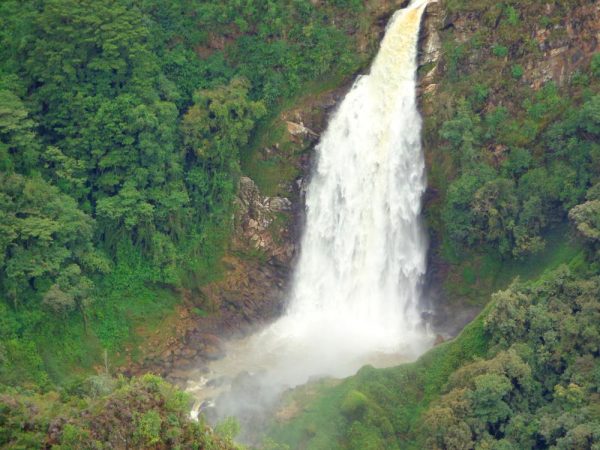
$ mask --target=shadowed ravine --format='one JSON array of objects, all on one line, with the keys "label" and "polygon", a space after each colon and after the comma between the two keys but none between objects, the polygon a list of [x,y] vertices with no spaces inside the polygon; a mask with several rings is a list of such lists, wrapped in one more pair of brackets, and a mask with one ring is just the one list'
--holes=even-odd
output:
[{"label": "shadowed ravine", "polygon": [[215,419],[237,415],[243,425],[245,416],[257,417],[287,388],[306,383],[311,378],[322,376],[344,377],[353,374],[363,365],[387,366],[415,358],[432,344],[421,318],[420,286],[426,267],[426,243],[420,222],[421,198],[426,186],[421,141],[421,121],[416,102],[417,42],[425,1],[415,1],[408,8],[398,11],[390,22],[369,75],[359,77],[333,116],[316,150],[316,167],[307,194],[307,221],[286,313],[269,327],[243,340],[229,342],[225,359],[211,363],[207,371],[188,381],[188,390],[198,399],[193,414],[210,405]]}]

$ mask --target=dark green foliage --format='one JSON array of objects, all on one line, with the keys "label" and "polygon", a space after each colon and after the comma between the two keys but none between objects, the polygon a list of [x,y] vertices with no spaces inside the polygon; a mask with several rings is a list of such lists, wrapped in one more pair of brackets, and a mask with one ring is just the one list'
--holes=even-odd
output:
[{"label": "dark green foliage", "polygon": [[[576,8],[586,8],[587,2],[551,2],[545,11],[540,3],[510,1],[498,2],[487,0],[468,1],[454,0],[445,4],[457,26],[449,26],[440,33],[443,51],[436,80],[437,92],[424,100],[431,112],[425,116],[426,148],[433,162],[428,179],[437,198],[426,209],[431,230],[443,251],[440,256],[448,261],[486,254],[493,257],[500,252],[507,264],[543,250],[545,244],[542,236],[558,223],[565,222],[568,211],[582,200],[586,191],[600,177],[595,112],[599,88],[595,74],[598,57],[587,53],[576,73],[567,75],[565,80],[543,82],[536,69],[544,59],[540,43],[530,37],[532,27],[539,27],[538,21],[545,23],[555,39],[565,39],[565,19]],[[467,177],[483,178],[477,173],[484,164],[497,174],[493,178],[513,180],[513,189],[503,181],[495,182],[495,187],[504,186],[502,191],[481,185],[480,200],[494,192],[504,201],[504,223],[496,223],[493,214],[503,208],[482,208],[482,201],[476,202],[473,197],[457,199]],[[466,17],[476,22],[478,27],[465,27],[459,20]]]},{"label": "dark green foliage", "polygon": [[227,211],[234,193],[233,177],[239,170],[239,149],[246,145],[256,121],[266,113],[262,102],[255,102],[248,99],[249,82],[242,78],[236,78],[226,86],[208,90],[198,90],[194,96],[194,105],[189,108],[182,121],[181,127],[187,174],[186,180],[189,194],[196,205],[204,205],[204,214]]},{"label": "dark green foliage", "polygon": [[592,257],[600,262],[600,182],[588,190],[586,198],[586,202],[576,206],[569,211],[569,218],[575,226],[579,234],[587,243]]},{"label": "dark green foliage", "polygon": [[439,133],[441,137],[449,142],[454,153],[454,158],[460,166],[466,169],[473,165],[477,158],[476,151],[476,147],[479,143],[481,134],[481,130],[479,126],[480,118],[471,112],[469,103],[463,100],[459,103],[455,117],[451,120],[445,122],[442,126]]},{"label": "dark green foliage", "polygon": [[452,183],[447,194],[446,206],[443,213],[443,219],[447,225],[447,229],[450,237],[456,242],[472,244],[476,241],[474,223],[474,216],[471,206],[471,201],[477,191],[486,183],[494,178],[494,172],[486,166],[482,166],[471,172],[466,173]]},{"label": "dark green foliage", "polygon": [[600,78],[600,53],[596,53],[593,57],[591,63],[591,69],[592,73],[596,78]]},{"label": "dark green foliage", "polygon": [[598,442],[599,419],[595,411],[600,386],[596,375],[600,342],[600,280],[597,276],[581,279],[571,274],[567,268],[561,268],[539,283],[528,286],[515,285],[494,295],[494,306],[485,319],[485,328],[491,339],[490,358],[464,366],[453,374],[446,388],[447,393],[424,415],[426,431],[429,435],[426,447],[444,449],[479,448],[484,442],[488,445],[504,445],[508,448],[569,448],[567,443],[582,440],[591,444]]},{"label": "dark green foliage", "polygon": [[[564,109],[564,101],[551,83],[523,104],[531,124],[553,121],[542,135],[535,124],[530,128],[542,146],[551,150],[542,158],[523,148],[518,143],[531,143],[531,138],[506,135],[506,129],[511,127],[511,121],[505,109],[497,108],[486,116],[481,128],[478,116],[471,111],[466,100],[460,103],[454,118],[444,123],[439,135],[449,143],[463,174],[449,185],[442,215],[448,237],[456,249],[487,243],[489,251],[499,251],[502,255],[517,257],[539,251],[544,245],[541,234],[549,225],[563,220],[570,209],[582,200],[591,181],[599,177],[600,150],[596,141],[599,135],[597,108],[600,96],[594,96],[585,101],[579,111],[567,109],[559,120],[555,119],[557,112]],[[477,147],[486,142],[505,142],[508,147],[498,171],[484,159]]]},{"label": "dark green foliage", "polygon": [[[361,62],[351,50],[362,4],[355,1],[327,1],[317,5],[305,0],[284,2],[193,0],[111,0],[104,2],[71,0],[27,1],[0,1],[0,232],[0,302],[11,306],[5,311],[17,325],[9,333],[0,327],[1,343],[14,338],[18,345],[7,346],[15,360],[22,359],[35,378],[39,360],[57,382],[69,364],[92,366],[103,345],[116,354],[134,338],[140,310],[147,309],[149,323],[173,310],[174,297],[163,288],[195,287],[218,277],[232,228],[233,204],[242,155],[246,152],[258,121],[285,99],[293,97],[308,80],[346,75]],[[98,277],[116,269],[112,288]],[[0,380],[18,380],[3,370]],[[120,283],[125,273],[133,283]]]}]

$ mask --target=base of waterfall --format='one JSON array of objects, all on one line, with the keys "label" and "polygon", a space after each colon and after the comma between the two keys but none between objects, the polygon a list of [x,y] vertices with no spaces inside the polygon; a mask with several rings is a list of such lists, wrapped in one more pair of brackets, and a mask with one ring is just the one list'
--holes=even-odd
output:
[{"label": "base of waterfall", "polygon": [[282,395],[294,388],[323,379],[342,378],[354,375],[362,366],[369,365],[379,368],[389,367],[412,361],[433,345],[433,337],[424,326],[405,331],[401,337],[399,331],[386,330],[374,323],[370,324],[354,319],[322,316],[317,320],[302,320],[298,317],[285,316],[263,330],[244,338],[232,340],[226,344],[224,357],[211,363],[194,373],[188,381],[186,389],[196,400],[191,414],[195,419],[201,412],[213,425],[229,417],[235,417],[242,426],[240,442],[255,443],[260,431],[277,413]]}]

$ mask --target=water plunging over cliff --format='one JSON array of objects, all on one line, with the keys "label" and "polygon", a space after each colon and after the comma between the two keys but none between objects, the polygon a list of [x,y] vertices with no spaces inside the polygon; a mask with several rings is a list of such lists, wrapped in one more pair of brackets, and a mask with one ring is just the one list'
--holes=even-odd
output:
[{"label": "water plunging over cliff", "polygon": [[307,195],[307,224],[287,315],[276,327],[283,333],[296,338],[309,334],[319,341],[319,346],[353,341],[357,349],[390,351],[397,350],[401,344],[410,344],[418,337],[414,334],[420,320],[417,308],[419,283],[424,272],[426,247],[419,224],[421,197],[425,188],[423,159],[420,142],[421,121],[415,99],[416,50],[422,7],[401,11],[392,19],[370,74],[359,79],[343,101],[317,148],[318,162]]},{"label": "water plunging over cliff", "polygon": [[421,18],[426,2],[418,1],[394,15],[389,24],[379,52],[369,74],[358,79],[333,116],[317,148],[316,168],[308,189],[306,230],[301,241],[301,250],[286,314],[268,328],[236,345],[224,360],[213,364],[212,371],[229,370],[231,365],[249,372],[263,372],[262,378],[271,385],[292,386],[306,382],[311,375],[349,376],[362,365],[386,354],[400,354],[410,358],[424,350],[430,343],[422,328],[418,307],[419,285],[426,268],[426,244],[419,222],[422,195],[425,189],[424,164],[420,141],[421,121],[416,102],[417,45]]}]

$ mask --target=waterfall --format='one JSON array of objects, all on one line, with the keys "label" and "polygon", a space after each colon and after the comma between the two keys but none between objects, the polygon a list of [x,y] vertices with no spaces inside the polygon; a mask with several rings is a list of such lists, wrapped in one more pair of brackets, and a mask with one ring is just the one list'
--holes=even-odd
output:
[{"label": "waterfall", "polygon": [[231,370],[232,363],[239,369],[261,374],[266,385],[293,386],[304,383],[311,377],[321,375],[348,376],[366,363],[375,363],[386,356],[400,354],[407,360],[422,351],[431,343],[423,329],[419,312],[419,286],[426,269],[426,243],[420,224],[421,197],[425,189],[424,162],[421,146],[421,121],[416,102],[417,47],[421,18],[427,2],[418,1],[396,13],[389,23],[379,51],[368,75],[359,77],[333,116],[316,149],[316,167],[308,188],[306,200],[307,212],[305,232],[301,240],[300,254],[285,315],[269,327],[231,348],[220,370]]},{"label": "waterfall", "polygon": [[410,341],[420,319],[417,309],[419,283],[425,271],[426,246],[419,223],[422,195],[425,189],[424,164],[420,141],[421,120],[416,103],[416,53],[420,20],[424,5],[398,11],[391,21],[369,75],[360,77],[345,98],[330,123],[317,148],[317,165],[307,193],[307,222],[288,312],[283,320],[292,333],[302,334],[319,324],[323,326],[319,332],[326,339],[332,334],[358,336],[371,349],[391,350],[400,343]]},{"label": "waterfall", "polygon": [[396,13],[390,21],[380,49],[369,74],[358,79],[333,116],[316,149],[317,158],[316,167],[307,192],[307,219],[288,309],[285,316],[264,334],[283,342],[291,340],[300,343],[306,364],[326,372],[344,372],[344,367],[326,367],[328,362],[336,364],[374,352],[410,352],[423,341],[418,308],[419,285],[426,268],[426,243],[420,225],[421,197],[425,189],[424,162],[421,146],[421,120],[416,101],[417,47],[421,18],[426,3],[418,2]]}]

